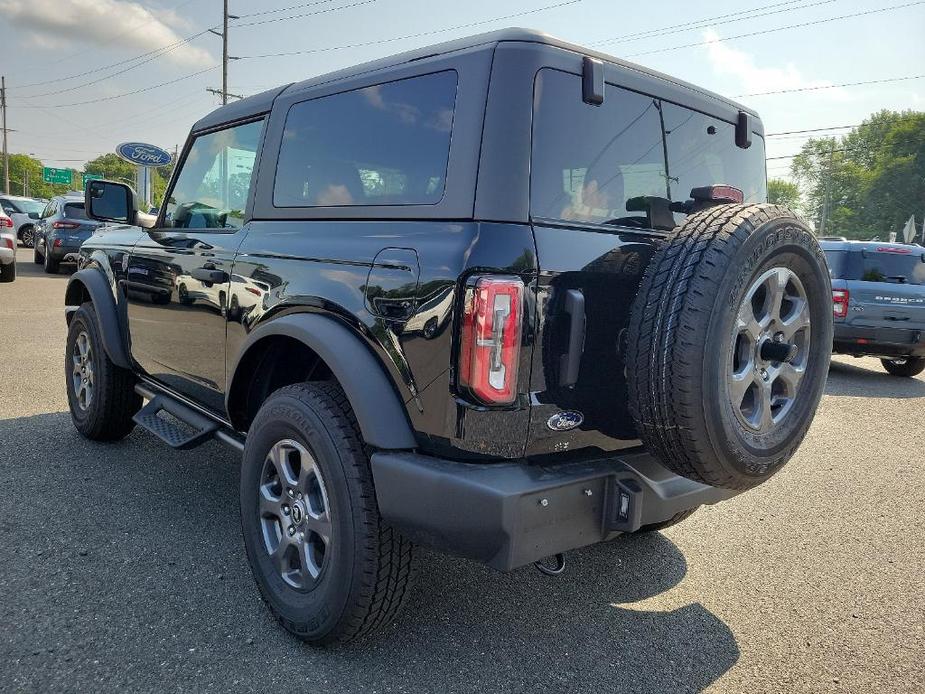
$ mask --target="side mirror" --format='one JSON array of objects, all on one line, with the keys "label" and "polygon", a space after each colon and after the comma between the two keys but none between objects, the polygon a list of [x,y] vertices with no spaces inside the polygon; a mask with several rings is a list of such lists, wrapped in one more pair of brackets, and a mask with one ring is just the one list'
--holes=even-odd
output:
[{"label": "side mirror", "polygon": [[96,221],[134,225],[140,225],[146,228],[151,228],[155,221],[146,217],[142,220],[138,212],[136,192],[126,184],[106,180],[94,179],[87,182],[85,189],[85,205],[88,216]]}]

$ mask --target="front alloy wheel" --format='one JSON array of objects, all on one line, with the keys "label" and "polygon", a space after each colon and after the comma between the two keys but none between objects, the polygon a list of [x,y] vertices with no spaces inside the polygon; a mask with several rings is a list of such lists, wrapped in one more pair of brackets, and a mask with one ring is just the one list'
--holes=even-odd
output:
[{"label": "front alloy wheel", "polygon": [[75,342],[75,349],[72,355],[72,385],[76,403],[81,410],[86,411],[90,406],[93,396],[94,380],[92,350],[90,339],[86,332],[82,331],[78,335]]},{"label": "front alloy wheel", "polygon": [[264,547],[282,580],[292,588],[302,591],[310,590],[315,586],[325,567],[325,558],[329,556],[332,538],[332,526],[326,488],[319,468],[310,452],[300,443],[291,439],[284,439],[272,446],[264,462],[259,489],[258,519],[262,534]]}]

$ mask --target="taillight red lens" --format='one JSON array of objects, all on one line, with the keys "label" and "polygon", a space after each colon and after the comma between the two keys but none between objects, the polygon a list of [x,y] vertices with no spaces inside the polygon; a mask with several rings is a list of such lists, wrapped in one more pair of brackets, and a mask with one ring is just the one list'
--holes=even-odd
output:
[{"label": "taillight red lens", "polygon": [[53,247],[57,248],[62,246],[62,240],[58,238],[56,238],[53,243]]},{"label": "taillight red lens", "polygon": [[508,404],[516,399],[522,324],[524,286],[521,279],[483,276],[471,279],[467,286],[462,321],[459,372],[459,385],[485,404]]},{"label": "taillight red lens", "polygon": [[849,298],[849,290],[833,289],[832,291],[833,303],[833,315],[837,318],[845,318],[848,312]]},{"label": "taillight red lens", "polygon": [[3,241],[4,241],[4,245],[10,249],[15,250],[15,245],[13,239],[8,238],[4,238]]},{"label": "taillight red lens", "polygon": [[6,227],[9,228],[13,228],[14,224],[11,218],[7,216],[0,216],[0,228]]},{"label": "taillight red lens", "polygon": [[52,223],[52,227],[56,229],[74,229],[79,228],[80,224],[74,222],[56,221]]}]

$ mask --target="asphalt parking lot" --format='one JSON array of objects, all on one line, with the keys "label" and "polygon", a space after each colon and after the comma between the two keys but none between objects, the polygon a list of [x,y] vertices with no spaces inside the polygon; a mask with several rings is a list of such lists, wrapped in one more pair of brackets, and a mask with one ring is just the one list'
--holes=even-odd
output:
[{"label": "asphalt parking lot", "polygon": [[236,454],[214,443],[189,452],[170,451],[139,430],[117,445],[100,445],[83,440],[70,425],[63,382],[65,274],[49,277],[31,262],[31,250],[19,250],[19,278],[0,293],[0,691],[223,691],[526,692],[541,689],[596,692],[920,692],[925,690],[925,431],[925,380],[890,378],[875,360],[835,359],[820,414],[798,456],[767,485],[707,510],[661,535],[633,537],[571,553],[565,575],[548,579],[529,567],[504,575],[461,560],[425,554],[415,598],[400,620],[372,641],[325,651],[305,647],[278,628],[258,597],[246,562],[238,526]]}]

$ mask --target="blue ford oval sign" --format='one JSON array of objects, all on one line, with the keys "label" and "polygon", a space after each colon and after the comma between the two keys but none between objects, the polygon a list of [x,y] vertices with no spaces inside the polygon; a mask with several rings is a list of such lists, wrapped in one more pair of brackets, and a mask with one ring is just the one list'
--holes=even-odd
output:
[{"label": "blue ford oval sign", "polygon": [[129,162],[140,166],[151,167],[157,167],[164,166],[170,163],[172,159],[171,154],[164,150],[156,146],[148,144],[135,142],[128,142],[120,144],[116,149],[116,152],[120,157]]}]

